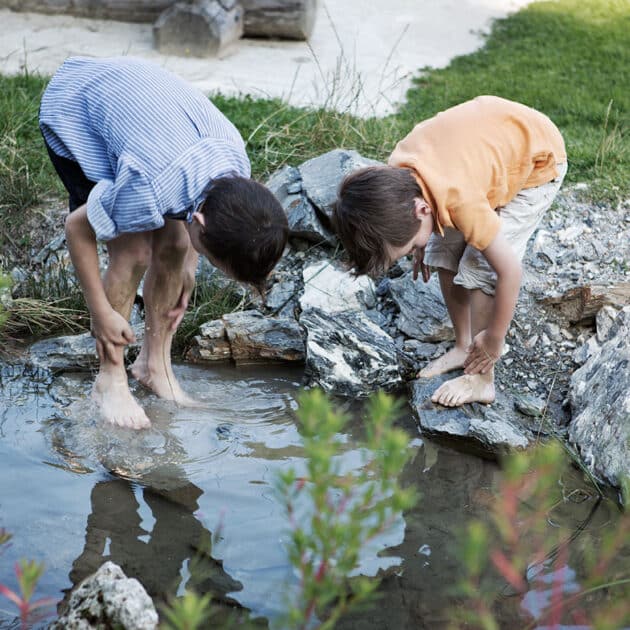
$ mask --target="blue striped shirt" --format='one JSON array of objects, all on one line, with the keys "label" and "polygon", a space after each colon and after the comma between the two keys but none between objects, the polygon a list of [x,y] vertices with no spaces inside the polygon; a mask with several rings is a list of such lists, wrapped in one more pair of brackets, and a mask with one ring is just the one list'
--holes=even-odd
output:
[{"label": "blue striped shirt", "polygon": [[87,178],[96,183],[87,200],[87,217],[99,240],[109,240],[122,233],[153,230],[164,226],[164,218],[185,216],[189,219],[205,198],[213,179],[226,176],[250,177],[250,165],[240,133],[202,93],[172,74],[149,62],[128,57],[100,59],[74,57],[67,60],[52,78],[42,98],[40,110],[40,127],[47,143],[56,154],[78,162]]}]

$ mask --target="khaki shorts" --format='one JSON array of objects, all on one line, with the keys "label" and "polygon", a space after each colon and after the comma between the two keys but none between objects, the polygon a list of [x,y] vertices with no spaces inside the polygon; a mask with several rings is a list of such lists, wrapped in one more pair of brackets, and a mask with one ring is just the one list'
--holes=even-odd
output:
[{"label": "khaki shorts", "polygon": [[[445,228],[444,235],[434,234],[430,237],[425,250],[424,261],[429,267],[442,268],[455,273],[454,283],[469,289],[481,289],[485,294],[494,295],[497,275],[482,253],[465,242],[462,233],[452,228]],[[527,243],[541,221],[545,212],[549,209],[560,188],[567,171],[568,163],[558,164],[558,177],[546,184],[532,188],[523,189],[506,205],[495,209],[501,218],[500,233],[504,235],[520,261],[525,253]]]}]

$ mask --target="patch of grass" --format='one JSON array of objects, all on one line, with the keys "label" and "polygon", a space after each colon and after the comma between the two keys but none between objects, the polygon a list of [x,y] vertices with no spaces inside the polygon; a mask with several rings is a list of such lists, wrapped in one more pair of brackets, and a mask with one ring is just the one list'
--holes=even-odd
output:
[{"label": "patch of grass", "polygon": [[416,81],[416,87],[408,92],[408,102],[398,115],[408,130],[418,121],[449,107],[481,94],[493,94],[524,103],[546,113],[564,134],[570,165],[567,181],[589,181],[605,198],[629,194],[630,151],[627,137],[630,102],[630,4],[625,0],[557,0],[534,3],[508,18],[496,21],[483,49],[469,55],[458,57],[445,69],[425,71]]},{"label": "patch of grass", "polygon": [[0,76],[0,247],[7,240],[13,243],[19,243],[25,236],[20,229],[25,223],[25,214],[37,204],[43,195],[53,191],[61,192],[63,188],[55,174],[48,158],[38,126],[38,112],[41,95],[47,83],[47,79],[26,73],[15,77]]},{"label": "patch of grass", "polygon": [[245,298],[241,297],[234,283],[224,284],[212,278],[201,280],[196,284],[190,299],[187,311],[173,339],[173,352],[175,356],[183,357],[190,346],[193,337],[198,334],[199,328],[203,323],[219,318],[224,314],[236,311],[243,306]]},{"label": "patch of grass", "polygon": [[274,99],[265,100],[248,97],[227,97],[219,94],[212,97],[213,101],[237,127],[246,141],[254,178],[263,179],[284,164],[297,165],[306,160],[336,148],[355,149],[366,156],[384,160],[392,149],[392,144],[401,132],[402,128],[396,118],[382,119],[364,119],[322,108],[314,110],[292,107]]}]

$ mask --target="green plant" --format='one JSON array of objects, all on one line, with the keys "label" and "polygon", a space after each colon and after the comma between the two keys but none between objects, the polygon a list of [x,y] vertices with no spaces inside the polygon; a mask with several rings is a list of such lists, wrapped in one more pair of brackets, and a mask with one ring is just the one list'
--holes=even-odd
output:
[{"label": "green plant", "polygon": [[[599,629],[617,629],[630,622],[630,572],[628,567],[619,567],[614,561],[630,536],[630,514],[623,513],[615,526],[608,529],[595,544],[584,545],[581,549],[581,564],[579,580],[574,579],[570,566],[571,544],[575,542],[602,499],[598,494],[587,520],[569,535],[558,527],[550,526],[551,514],[569,500],[585,500],[578,489],[570,490],[559,483],[570,463],[562,446],[554,441],[531,452],[514,454],[504,462],[504,476],[500,484],[488,524],[477,521],[470,523],[462,542],[460,553],[464,571],[458,590],[464,601],[453,619],[453,628],[467,627],[488,630],[498,629],[497,608],[507,603],[503,596],[509,591],[513,596],[510,601],[521,603],[526,595],[536,602],[536,618],[523,619],[523,611],[513,611],[520,616],[520,627],[527,629],[542,627],[559,630],[571,623]],[[498,587],[497,578],[505,581],[504,588]]]},{"label": "green plant", "polygon": [[280,474],[277,481],[277,490],[285,506],[291,530],[288,548],[290,561],[299,575],[300,583],[296,601],[290,602],[285,627],[296,628],[332,628],[342,615],[370,597],[378,586],[379,579],[362,577],[348,578],[359,566],[360,553],[367,543],[389,528],[405,509],[409,509],[417,499],[414,489],[400,487],[398,478],[410,455],[408,435],[392,426],[400,407],[393,398],[381,392],[370,398],[366,419],[366,438],[362,450],[364,464],[358,472],[342,472],[339,456],[344,448],[340,435],[349,417],[336,409],[319,389],[300,395],[298,416],[307,462],[307,475],[300,478],[293,468]]},{"label": "green plant", "polygon": [[[44,564],[31,560],[22,559],[15,563],[14,570],[18,587],[17,591],[0,582],[0,594],[16,605],[19,611],[21,629],[26,630],[32,624],[45,618],[51,614],[47,609],[55,604],[55,600],[51,598],[41,598],[33,601],[34,591],[44,571]],[[13,536],[0,527],[0,545],[6,544]]]},{"label": "green plant", "polygon": [[211,600],[211,594],[199,595],[191,591],[186,591],[183,596],[173,599],[169,605],[161,607],[165,618],[160,627],[164,630],[195,630],[206,627],[212,615]]}]

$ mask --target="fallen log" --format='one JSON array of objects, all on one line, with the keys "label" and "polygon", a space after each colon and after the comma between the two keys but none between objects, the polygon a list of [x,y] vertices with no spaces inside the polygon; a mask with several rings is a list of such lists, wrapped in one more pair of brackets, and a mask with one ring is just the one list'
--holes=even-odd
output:
[{"label": "fallen log", "polygon": [[302,40],[308,39],[312,31],[315,20],[318,0],[240,0],[245,10],[244,21],[244,33],[246,37],[263,37]]}]

